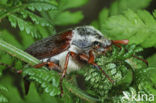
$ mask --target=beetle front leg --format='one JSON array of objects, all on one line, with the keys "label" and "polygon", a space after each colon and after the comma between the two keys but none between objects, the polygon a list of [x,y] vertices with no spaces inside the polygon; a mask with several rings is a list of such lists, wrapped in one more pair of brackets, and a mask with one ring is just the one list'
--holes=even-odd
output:
[{"label": "beetle front leg", "polygon": [[99,65],[94,62],[94,56],[92,51],[89,51],[89,58],[87,55],[83,54],[79,55],[80,56],[80,60],[81,59],[88,62],[88,63],[92,65],[96,68],[102,71],[102,73],[107,77],[105,78],[109,78],[108,79],[112,84],[114,82],[105,72]]}]

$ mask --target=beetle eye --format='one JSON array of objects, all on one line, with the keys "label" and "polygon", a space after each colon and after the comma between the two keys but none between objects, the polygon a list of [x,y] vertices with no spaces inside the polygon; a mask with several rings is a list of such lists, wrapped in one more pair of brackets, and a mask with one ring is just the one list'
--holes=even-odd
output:
[{"label": "beetle eye", "polygon": [[99,46],[100,44],[100,42],[96,41],[95,40],[93,44],[95,45],[93,46]]}]

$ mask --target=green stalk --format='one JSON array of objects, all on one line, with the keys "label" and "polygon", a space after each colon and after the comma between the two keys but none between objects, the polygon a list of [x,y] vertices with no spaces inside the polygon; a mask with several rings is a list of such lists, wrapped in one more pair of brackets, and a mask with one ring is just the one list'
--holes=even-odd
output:
[{"label": "green stalk", "polygon": [[0,49],[4,51],[5,52],[6,52],[11,55],[27,63],[32,66],[36,64],[40,63],[40,61],[34,57],[27,53],[22,50],[19,49],[14,46],[13,46],[6,42],[0,39]]},{"label": "green stalk", "polygon": [[94,103],[101,100],[98,99],[93,97],[92,97],[86,94],[81,90],[74,86],[65,79],[64,78],[64,82],[63,82],[67,90],[70,91],[70,92],[84,100],[89,102],[90,103]]},{"label": "green stalk", "polygon": [[[4,41],[0,39],[0,50],[2,50],[7,53],[13,56],[14,57],[15,57],[27,63],[32,66],[36,64],[40,63],[40,61],[34,57],[27,53],[22,50],[19,49]],[[94,102],[99,101],[98,99],[91,97],[83,92],[79,89],[75,87],[65,79],[64,78],[64,82],[63,82],[66,88],[72,93],[80,98],[89,102]]]}]

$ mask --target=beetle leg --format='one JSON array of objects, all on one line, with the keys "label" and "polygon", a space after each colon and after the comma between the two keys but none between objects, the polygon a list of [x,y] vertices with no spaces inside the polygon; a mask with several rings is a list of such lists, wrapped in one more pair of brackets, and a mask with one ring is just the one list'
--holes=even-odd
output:
[{"label": "beetle leg", "polygon": [[137,56],[133,55],[132,54],[133,57],[144,62],[144,64],[145,62],[148,67],[148,61]]},{"label": "beetle leg", "polygon": [[120,48],[121,51],[122,47],[118,44],[113,44],[117,47]]},{"label": "beetle leg", "polygon": [[[59,66],[53,62],[42,62],[44,63],[37,64],[32,67],[36,68],[40,68],[44,66],[48,65],[49,69],[51,70],[56,69],[61,70]],[[17,73],[20,74],[23,72],[22,70],[18,70]]]},{"label": "beetle leg", "polygon": [[93,63],[95,59],[93,54],[92,51],[89,51],[89,56],[88,63]]},{"label": "beetle leg", "polygon": [[60,65],[58,65],[53,62],[44,62],[39,64],[32,66],[36,68],[40,68],[40,67],[48,65],[48,68],[51,70],[56,70],[54,69],[61,71],[61,68],[58,66]]},{"label": "beetle leg", "polygon": [[64,67],[64,69],[62,75],[60,79],[60,86],[61,94],[61,98],[63,95],[63,89],[62,85],[63,79],[64,78],[66,73],[69,60],[70,52],[68,52],[68,54],[66,56]]},{"label": "beetle leg", "polygon": [[[112,42],[113,44],[121,49],[122,47],[118,44],[122,44],[127,45],[129,41],[130,40],[112,40]],[[144,62],[144,64],[145,62],[148,67],[148,63],[147,60],[137,57],[139,56],[132,55],[133,57]]]},{"label": "beetle leg", "polygon": [[89,58],[87,55],[83,54],[79,55],[80,56],[80,60],[81,59],[88,62],[88,63],[92,65],[96,68],[102,71],[102,73],[107,77],[105,78],[109,78],[108,79],[112,84],[114,82],[105,72],[99,65],[94,62],[94,56],[92,52],[93,51],[89,51]]},{"label": "beetle leg", "polygon": [[68,51],[68,55],[67,53],[64,66],[64,69],[62,75],[60,79],[60,84],[61,96],[63,96],[63,89],[62,85],[63,79],[64,78],[67,71],[68,64],[69,60],[69,57],[72,56],[73,57],[77,55],[76,53],[70,51],[69,53]]}]

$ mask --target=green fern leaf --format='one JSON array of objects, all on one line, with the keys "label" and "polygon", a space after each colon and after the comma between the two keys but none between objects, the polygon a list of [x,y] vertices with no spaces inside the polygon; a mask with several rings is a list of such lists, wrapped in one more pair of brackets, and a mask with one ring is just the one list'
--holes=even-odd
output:
[{"label": "green fern leaf", "polygon": [[54,21],[54,24],[60,26],[75,24],[79,22],[83,19],[83,16],[81,11],[74,12],[72,13],[69,11],[65,11],[66,9],[78,7],[84,5],[86,3],[87,3],[88,0],[71,0],[73,1],[69,0],[62,0],[58,1],[58,9],[54,11],[54,10],[49,12],[48,15],[49,15],[51,20]]},{"label": "green fern leaf", "polygon": [[37,24],[41,24],[41,26],[51,26],[51,24],[45,19],[41,17],[40,17],[37,15],[27,10],[23,10],[21,13],[23,14],[25,18],[28,16],[32,19],[31,20]]},{"label": "green fern leaf", "polygon": [[75,24],[82,20],[83,18],[82,12],[79,11],[72,13],[68,11],[65,11],[61,13],[57,16],[56,17],[55,21],[53,22],[57,25],[64,25]]},{"label": "green fern leaf", "polygon": [[10,21],[12,26],[15,27],[17,26],[17,23],[19,28],[22,32],[23,31],[25,30],[29,35],[30,33],[33,37],[37,38],[40,38],[41,36],[37,30],[32,24],[32,23],[26,21],[19,17],[15,15],[9,15],[9,21]]},{"label": "green fern leaf", "polygon": [[91,24],[91,25],[100,30],[104,29],[100,26],[103,25],[103,24],[107,19],[109,16],[109,9],[104,8],[104,9],[101,10],[99,14],[98,20],[93,21]]},{"label": "green fern leaf", "polygon": [[[108,20],[106,19],[111,16],[117,15],[122,13],[126,10],[131,9],[135,11],[136,10],[140,9],[145,8],[149,5],[152,0],[136,0],[138,1],[134,0],[117,0],[113,2],[109,9],[105,8],[103,8],[99,14],[99,17],[96,23],[97,24],[96,26],[92,24],[93,26],[98,27],[98,29],[102,31],[103,29],[104,28],[101,28],[101,24],[102,26],[104,22]],[[94,23],[95,25],[95,22]]]},{"label": "green fern leaf", "polygon": [[59,3],[61,9],[65,10],[66,9],[79,7],[87,3],[89,1],[87,0],[60,0]]},{"label": "green fern leaf", "polygon": [[52,10],[56,9],[56,6],[47,2],[42,2],[36,1],[38,2],[30,2],[28,6],[27,6],[30,10],[35,11],[33,10],[43,11]]},{"label": "green fern leaf", "polygon": [[1,91],[8,92],[8,89],[5,87],[1,85],[0,86],[0,103],[4,103],[8,102],[8,100],[1,92]]},{"label": "green fern leaf", "polygon": [[128,9],[136,10],[141,9],[148,7],[150,3],[152,0],[136,0],[138,1],[134,0],[117,0],[113,3],[112,4],[110,8],[110,15],[115,15],[119,14]]},{"label": "green fern leaf", "polygon": [[54,71],[50,71],[43,69],[38,70],[38,69],[29,68],[29,70],[27,67],[25,70],[24,68],[23,76],[26,77],[24,76],[29,76],[29,79],[36,82],[40,84],[40,85],[44,90],[44,91],[50,95],[51,96],[59,95],[60,94],[59,83],[59,76]]},{"label": "green fern leaf", "polygon": [[4,103],[8,102],[8,100],[5,96],[0,94],[0,103]]},{"label": "green fern leaf", "polygon": [[1,85],[0,86],[0,90],[4,91],[8,91],[9,90],[5,87]]},{"label": "green fern leaf", "polygon": [[147,59],[149,63],[149,66],[156,66],[156,62],[155,64],[156,58],[156,54],[153,55]]},{"label": "green fern leaf", "polygon": [[108,19],[102,26],[103,33],[112,38],[113,39],[129,39],[131,44],[132,43],[141,44],[144,48],[155,46],[156,42],[155,40],[156,36],[156,22],[152,15],[148,12],[144,10],[140,10],[136,12],[131,11],[133,10],[128,10],[122,15],[113,16]]}]

